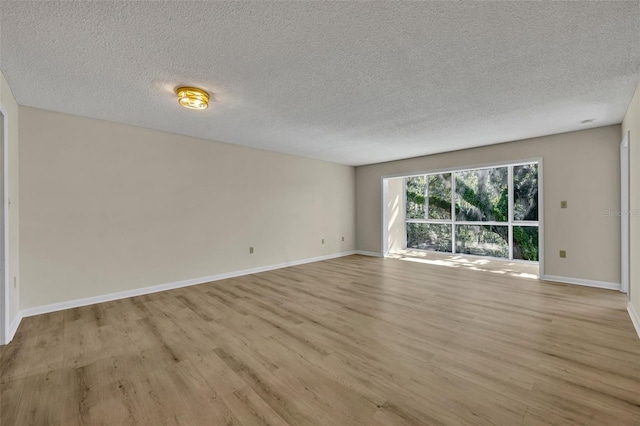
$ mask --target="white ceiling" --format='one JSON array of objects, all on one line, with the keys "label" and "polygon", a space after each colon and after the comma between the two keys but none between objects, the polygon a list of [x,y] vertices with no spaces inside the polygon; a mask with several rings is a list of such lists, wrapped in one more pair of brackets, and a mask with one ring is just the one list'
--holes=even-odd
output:
[{"label": "white ceiling", "polygon": [[[0,65],[19,104],[352,165],[360,165],[619,123],[640,78],[640,1],[504,2],[152,2],[129,1],[83,2],[4,1],[0,2]],[[218,99],[205,112],[183,110],[178,105],[172,89],[181,84],[196,85],[212,91]],[[578,122],[592,117],[597,121],[585,127]]]}]

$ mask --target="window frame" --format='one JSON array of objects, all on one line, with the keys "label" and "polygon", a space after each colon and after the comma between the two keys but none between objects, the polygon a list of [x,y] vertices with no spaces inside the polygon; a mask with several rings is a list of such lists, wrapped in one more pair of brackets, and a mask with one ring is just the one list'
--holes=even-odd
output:
[{"label": "window frame", "polygon": [[[404,207],[403,211],[404,227],[404,249],[409,250],[414,250],[428,252],[436,252],[436,251],[425,249],[411,248],[407,247],[407,223],[444,224],[451,224],[451,254],[488,258],[531,263],[540,263],[543,251],[541,246],[543,242],[541,233],[542,193],[542,158],[529,160],[451,169],[440,170],[403,176],[403,187]],[[456,221],[456,174],[462,172],[502,168],[507,168],[508,202],[507,222],[491,221]],[[472,255],[465,253],[456,252],[456,225],[485,226],[508,226],[508,258],[489,256]],[[533,164],[537,165],[538,195],[538,221],[530,221],[514,220],[514,167]],[[429,176],[450,173],[451,185],[451,219],[428,219],[429,211],[428,206]],[[514,259],[513,254],[514,243],[513,238],[513,226],[518,227],[538,227],[538,260]],[[424,175],[426,181],[425,190],[425,219],[407,218],[407,195],[407,179]],[[438,253],[450,253],[448,252],[437,252]]]}]

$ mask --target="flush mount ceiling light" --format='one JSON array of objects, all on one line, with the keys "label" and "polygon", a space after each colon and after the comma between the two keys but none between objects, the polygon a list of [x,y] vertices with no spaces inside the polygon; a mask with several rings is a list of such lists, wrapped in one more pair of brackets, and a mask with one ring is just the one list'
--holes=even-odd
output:
[{"label": "flush mount ceiling light", "polygon": [[200,110],[206,109],[208,107],[209,99],[209,94],[205,91],[201,89],[193,87],[180,87],[176,89],[176,93],[178,97],[179,104],[186,108]]}]

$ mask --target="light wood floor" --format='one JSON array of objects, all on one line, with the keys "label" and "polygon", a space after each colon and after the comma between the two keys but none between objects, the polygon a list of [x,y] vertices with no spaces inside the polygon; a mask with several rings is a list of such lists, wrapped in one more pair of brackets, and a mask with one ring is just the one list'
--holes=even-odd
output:
[{"label": "light wood floor", "polygon": [[514,261],[491,258],[486,258],[436,252],[415,250],[404,250],[389,255],[389,257],[401,260],[440,266],[445,266],[451,268],[463,268],[479,272],[503,275],[511,277],[528,278],[537,280],[539,275],[539,268],[537,262],[532,262]]},{"label": "light wood floor", "polygon": [[438,425],[531,425],[535,424],[640,425],[640,342],[625,310],[625,298],[619,292],[556,284],[400,260],[353,256],[24,319],[12,344],[1,348],[0,415],[1,425],[241,425]]}]

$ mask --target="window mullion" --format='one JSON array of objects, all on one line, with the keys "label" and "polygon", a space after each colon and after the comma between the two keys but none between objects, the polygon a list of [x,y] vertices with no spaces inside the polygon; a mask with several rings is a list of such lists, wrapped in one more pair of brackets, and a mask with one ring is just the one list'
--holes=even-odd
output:
[{"label": "window mullion", "polygon": [[424,192],[425,200],[425,206],[424,217],[425,219],[429,219],[429,213],[428,215],[429,207],[429,184],[428,175],[424,175],[425,181],[425,194]]},{"label": "window mullion", "polygon": [[408,231],[407,222],[408,224],[407,210],[408,206],[407,201],[407,193],[408,183],[409,177],[404,177],[403,198],[404,201],[403,206],[404,228],[404,235],[403,237],[404,243],[403,245],[404,249],[408,249]]},{"label": "window mullion", "polygon": [[452,254],[456,254],[456,245],[455,224],[456,219],[455,208],[455,201],[456,181],[455,176],[456,172],[452,172],[451,175],[451,234],[451,239],[452,245],[451,250]]},{"label": "window mullion", "polygon": [[508,167],[508,227],[509,259],[513,261],[513,247],[514,243],[513,238],[513,220],[514,216],[513,212],[514,204],[514,196],[513,191],[514,187],[513,183],[514,175],[513,164]]}]

